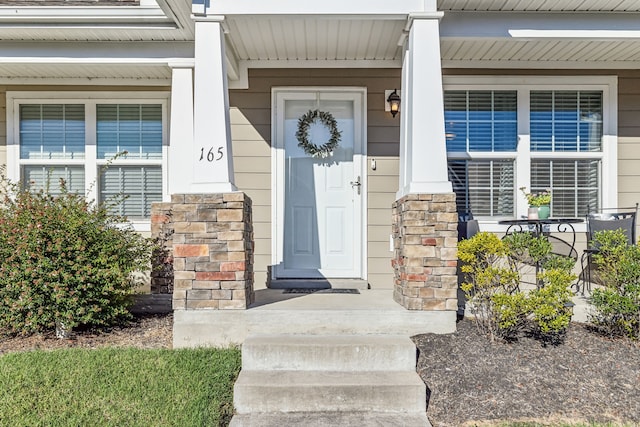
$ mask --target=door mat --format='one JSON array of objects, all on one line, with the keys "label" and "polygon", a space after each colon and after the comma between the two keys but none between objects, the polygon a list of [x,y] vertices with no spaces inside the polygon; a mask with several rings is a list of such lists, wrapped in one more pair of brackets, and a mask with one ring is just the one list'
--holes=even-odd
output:
[{"label": "door mat", "polygon": [[360,294],[359,289],[350,289],[346,288],[346,289],[339,288],[333,289],[334,288],[329,289],[299,288],[293,288],[291,289],[287,289],[283,290],[283,294],[309,294],[313,293],[334,294]]}]

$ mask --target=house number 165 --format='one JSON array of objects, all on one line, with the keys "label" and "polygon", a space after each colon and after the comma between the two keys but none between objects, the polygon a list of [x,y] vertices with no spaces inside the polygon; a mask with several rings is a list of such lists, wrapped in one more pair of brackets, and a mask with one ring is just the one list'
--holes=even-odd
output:
[{"label": "house number 165", "polygon": [[224,156],[223,151],[223,147],[218,147],[217,151],[214,151],[214,147],[211,147],[205,155],[205,147],[201,147],[201,154],[199,160],[200,161],[205,161],[212,162],[221,160]]}]

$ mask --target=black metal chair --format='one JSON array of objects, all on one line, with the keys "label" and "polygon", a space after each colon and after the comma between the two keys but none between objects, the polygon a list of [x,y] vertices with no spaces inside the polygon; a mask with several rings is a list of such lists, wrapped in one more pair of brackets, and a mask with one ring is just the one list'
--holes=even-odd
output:
[{"label": "black metal chair", "polygon": [[587,228],[587,246],[581,258],[581,264],[582,270],[576,291],[580,291],[580,281],[582,284],[582,294],[584,294],[585,287],[590,293],[591,289],[591,283],[599,283],[596,267],[593,262],[593,256],[599,252],[597,245],[594,241],[595,234],[602,231],[609,231],[622,230],[627,236],[628,244],[632,245],[636,245],[636,227],[638,208],[638,202],[634,207],[626,208],[620,208],[602,209],[597,212],[589,213],[586,220]]},{"label": "black metal chair", "polygon": [[473,214],[469,212],[464,212],[466,213],[459,214],[458,229],[458,241],[465,239],[469,239],[479,232],[479,225],[477,220],[473,218]]},{"label": "black metal chair", "polygon": [[[465,239],[470,239],[480,231],[479,228],[478,220],[473,219],[473,214],[469,212],[459,214],[458,229],[458,241]],[[462,319],[464,316],[466,301],[466,297],[464,291],[458,286],[457,291],[458,306],[457,313],[458,318]],[[464,274],[460,271],[461,263],[458,259],[457,273],[458,277],[458,285],[460,285],[464,280]]]}]

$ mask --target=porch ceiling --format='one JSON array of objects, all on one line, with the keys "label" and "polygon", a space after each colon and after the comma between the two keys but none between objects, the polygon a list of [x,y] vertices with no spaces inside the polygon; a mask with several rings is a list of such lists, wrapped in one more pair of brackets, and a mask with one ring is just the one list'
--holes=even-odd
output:
[{"label": "porch ceiling", "polygon": [[356,18],[337,18],[310,16],[301,17],[265,16],[240,16],[228,17],[226,21],[228,46],[239,61],[339,61],[352,60],[397,61],[400,65],[401,51],[398,42],[406,23],[406,19]]},{"label": "porch ceiling", "polygon": [[[530,6],[533,2],[541,8],[553,6],[552,2],[542,1],[519,2],[505,0],[501,1],[478,1],[473,4],[483,10],[468,11],[469,2],[441,1],[452,7],[460,5],[456,10],[445,11],[441,24],[441,56],[445,67],[483,68],[488,67],[505,68],[637,68],[640,54],[640,2],[634,2],[633,11],[629,2],[622,0],[614,2],[569,1],[556,3],[568,8],[572,7],[576,10],[568,13],[565,9],[537,10],[534,14]],[[503,8],[520,6],[520,10],[486,11],[495,4],[500,4]],[[596,3],[603,7],[606,3],[611,10],[595,11],[590,9]]]},{"label": "porch ceiling", "polygon": [[[640,2],[621,0],[612,1],[594,0],[580,0],[561,2],[543,0],[533,1],[490,0],[484,1],[442,0],[437,4],[445,11],[441,24],[441,55],[444,68],[565,68],[612,69],[637,68],[640,60]],[[226,17],[225,25],[227,40],[228,60],[232,70],[230,76],[233,81],[238,70],[244,68],[291,67],[401,67],[402,49],[398,44],[404,36],[409,13],[394,15],[351,16],[345,15],[234,15]]]}]

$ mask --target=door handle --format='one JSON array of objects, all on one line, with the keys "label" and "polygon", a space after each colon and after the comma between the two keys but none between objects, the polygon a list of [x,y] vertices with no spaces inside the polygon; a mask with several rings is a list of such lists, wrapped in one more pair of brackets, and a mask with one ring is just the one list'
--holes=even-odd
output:
[{"label": "door handle", "polygon": [[350,184],[353,187],[357,187],[357,194],[360,195],[361,193],[361,187],[362,185],[360,176],[358,176],[356,181],[351,181]]}]

